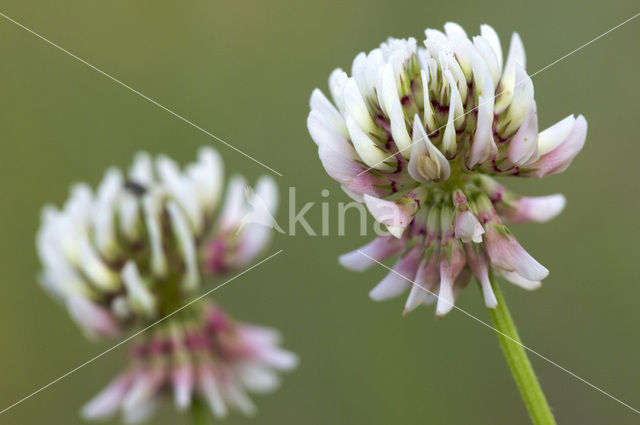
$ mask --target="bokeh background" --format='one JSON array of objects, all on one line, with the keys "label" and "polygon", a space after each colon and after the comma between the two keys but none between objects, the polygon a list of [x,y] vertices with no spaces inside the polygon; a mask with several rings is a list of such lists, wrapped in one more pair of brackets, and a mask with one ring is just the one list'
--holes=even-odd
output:
[{"label": "bokeh background", "polygon": [[[319,192],[329,189],[334,233],[336,204],[348,199],[323,171],[305,127],[309,96],[314,86],[324,88],[333,67],[349,68],[355,53],[372,48],[389,36],[422,38],[424,27],[438,27],[452,19],[475,35],[483,22],[495,26],[505,46],[513,30],[520,32],[527,50],[529,73],[538,70],[638,12],[637,3],[627,0],[591,1],[343,1],[176,1],[2,0],[0,11],[25,25],[283,173],[277,180],[281,189],[296,186],[298,203],[324,201]],[[456,311],[437,321],[429,308],[401,317],[404,298],[376,305],[366,293],[386,272],[380,267],[358,275],[340,268],[335,257],[368,241],[358,235],[355,214],[347,236],[308,237],[300,227],[296,237],[278,235],[271,248],[284,253],[213,294],[236,317],[281,328],[287,347],[299,353],[302,363],[275,394],[256,397],[260,415],[250,419],[234,414],[227,424],[524,424],[529,422],[492,331]],[[635,407],[640,407],[639,277],[639,189],[638,85],[640,18],[611,33],[533,78],[542,129],[573,112],[583,113],[590,123],[586,148],[566,173],[544,180],[510,180],[508,185],[524,194],[564,193],[569,200],[565,213],[547,225],[519,225],[513,229],[524,246],[552,271],[541,290],[531,293],[503,285],[522,336],[527,345]],[[86,341],[64,312],[37,284],[38,263],[33,243],[43,203],[62,203],[72,182],[83,179],[95,185],[108,165],[128,166],[135,151],[164,152],[184,163],[195,157],[198,146],[213,144],[224,157],[228,170],[255,178],[267,171],[0,16],[0,410],[109,347]],[[0,424],[80,424],[78,410],[120,367],[126,352],[121,347],[1,415]],[[638,424],[638,415],[535,356],[532,360],[560,424]],[[484,320],[489,320],[475,285],[461,294],[457,305]],[[154,417],[153,424],[181,424],[187,421],[167,407]],[[306,217],[318,228],[320,208],[317,204]],[[288,202],[284,196],[280,218],[285,220]]]}]

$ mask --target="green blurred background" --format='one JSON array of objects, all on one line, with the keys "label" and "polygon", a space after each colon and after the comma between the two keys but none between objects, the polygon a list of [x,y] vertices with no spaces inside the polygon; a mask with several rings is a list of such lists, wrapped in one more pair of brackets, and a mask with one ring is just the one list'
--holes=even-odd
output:
[{"label": "green blurred background", "polygon": [[[333,67],[349,68],[355,53],[373,48],[389,36],[422,38],[424,27],[440,27],[448,20],[458,21],[473,35],[483,22],[495,26],[506,49],[511,32],[517,30],[524,40],[531,74],[638,12],[637,2],[623,0],[566,2],[552,1],[312,1],[90,1],[1,1],[1,11],[284,174],[277,181],[284,195],[288,186],[297,186],[298,202],[321,201],[320,190],[330,189],[333,213],[337,202],[348,200],[322,168],[305,126],[309,96],[314,86],[324,88]],[[366,294],[386,272],[380,267],[358,275],[340,268],[335,257],[371,239],[358,236],[355,214],[347,237],[333,237],[277,236],[271,250],[284,249],[284,253],[215,293],[216,298],[236,317],[281,328],[287,347],[300,354],[301,365],[275,394],[255,397],[260,414],[251,420],[235,414],[227,424],[524,424],[529,422],[492,331],[456,311],[437,321],[426,307],[401,318],[404,298],[376,305]],[[548,224],[513,227],[522,244],[552,272],[540,290],[532,293],[503,285],[525,344],[635,407],[640,407],[638,250],[640,193],[638,183],[640,146],[637,117],[640,19],[629,23],[533,78],[542,129],[573,112],[585,114],[590,125],[586,148],[566,173],[544,180],[509,180],[508,185],[524,194],[564,193],[569,200],[565,213]],[[87,342],[61,309],[37,285],[38,264],[33,243],[42,204],[63,202],[71,182],[83,179],[95,185],[108,165],[128,166],[135,151],[164,152],[184,163],[193,159],[199,146],[213,144],[225,158],[227,169],[254,179],[266,170],[0,17],[0,341],[0,410],[109,347]],[[78,424],[78,408],[119,370],[126,352],[121,347],[1,415],[0,424]],[[638,415],[545,361],[532,359],[560,424],[638,424]],[[474,285],[460,295],[457,305],[484,320],[489,319]],[[159,425],[187,423],[167,406],[152,422]],[[306,217],[319,227],[320,208],[317,204]],[[284,220],[288,202],[284,200],[279,217]]]}]

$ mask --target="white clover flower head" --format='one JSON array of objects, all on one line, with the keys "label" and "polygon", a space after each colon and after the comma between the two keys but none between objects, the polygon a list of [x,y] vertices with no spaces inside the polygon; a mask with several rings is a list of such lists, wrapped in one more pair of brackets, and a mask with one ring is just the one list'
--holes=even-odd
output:
[{"label": "white clover flower head", "polygon": [[493,176],[522,176],[543,177],[564,171],[582,148],[586,137],[587,123],[583,116],[571,115],[539,133],[533,85],[525,70],[525,53],[520,37],[514,32],[505,62],[498,36],[489,25],[481,25],[480,35],[470,38],[458,24],[446,23],[443,32],[427,28],[425,42],[419,47],[415,39],[391,39],[369,53],[359,53],[354,60],[350,76],[339,68],[328,79],[333,104],[318,88],[312,93],[307,124],[311,136],[318,146],[319,156],[327,172],[353,199],[364,202],[376,220],[387,226],[390,235],[380,237],[363,248],[341,257],[341,264],[357,271],[396,255],[400,256],[392,272],[371,293],[372,298],[379,300],[397,296],[411,287],[405,310],[410,311],[420,304],[437,302],[436,313],[442,316],[453,308],[454,296],[475,275],[482,288],[487,306],[495,308],[496,302],[489,280],[490,270],[527,289],[537,288],[549,272],[521,248],[502,221],[547,221],[563,210],[565,201],[562,195],[531,198],[521,197],[508,191],[494,180]]},{"label": "white clover flower head", "polygon": [[179,320],[170,319],[168,323],[161,324],[148,336],[137,338],[131,352],[130,366],[110,382],[103,390],[84,406],[82,413],[84,418],[92,420],[105,420],[120,412],[126,423],[139,423],[148,420],[164,397],[173,398],[176,409],[183,411],[190,408],[195,397],[204,401],[216,418],[225,417],[232,408],[250,416],[255,412],[255,407],[247,392],[264,393],[274,390],[279,384],[278,372],[289,371],[296,367],[298,360],[294,354],[279,347],[281,336],[273,329],[237,322],[228,317],[219,307],[212,304],[202,304],[198,310]]},{"label": "white clover flower head", "polygon": [[[240,176],[231,179],[222,211],[218,212],[224,179],[223,164],[217,152],[210,148],[202,148],[196,162],[181,170],[174,161],[163,155],[153,159],[146,153],[139,153],[127,175],[114,168],[108,170],[94,194],[87,184],[77,184],[72,188],[70,198],[60,210],[52,206],[45,207],[37,240],[38,252],[43,265],[41,283],[55,296],[65,304],[71,316],[91,338],[112,338],[127,324],[137,319],[149,321],[158,318],[179,306],[201,286],[203,274],[218,273],[245,267],[264,249],[271,233],[270,228],[252,222],[238,230],[243,216],[251,209],[244,195],[245,182]],[[260,198],[263,205],[260,214],[274,215],[277,204],[277,187],[270,177],[261,177],[256,186],[255,196]]]}]

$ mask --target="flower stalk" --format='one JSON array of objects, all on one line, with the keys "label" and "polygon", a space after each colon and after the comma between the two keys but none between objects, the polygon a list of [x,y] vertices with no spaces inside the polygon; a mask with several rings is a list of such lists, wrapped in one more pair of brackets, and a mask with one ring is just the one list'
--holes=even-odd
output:
[{"label": "flower stalk", "polygon": [[497,335],[503,352],[527,410],[534,425],[557,425],[554,417],[527,355],[501,291],[493,277],[491,279],[493,290],[497,300],[497,307],[489,310],[494,327],[498,331]]},{"label": "flower stalk", "polygon": [[211,423],[210,416],[206,406],[200,398],[194,398],[193,403],[191,409],[191,425],[210,425]]}]

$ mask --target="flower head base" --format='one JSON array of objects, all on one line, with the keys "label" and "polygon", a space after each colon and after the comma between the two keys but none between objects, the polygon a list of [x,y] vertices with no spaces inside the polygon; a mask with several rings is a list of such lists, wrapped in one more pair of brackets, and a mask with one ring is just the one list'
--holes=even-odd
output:
[{"label": "flower head base", "polygon": [[200,151],[199,160],[181,171],[175,162],[164,156],[152,160],[148,154],[138,154],[127,176],[116,169],[109,169],[95,193],[86,184],[77,184],[72,188],[70,198],[61,210],[51,206],[45,208],[37,242],[38,250],[43,264],[42,283],[52,293],[64,302],[71,315],[90,337],[103,338],[115,336],[126,324],[138,319],[153,320],[179,306],[200,287],[202,273],[214,273],[241,268],[250,263],[264,248],[270,234],[269,229],[255,223],[242,226],[241,220],[253,198],[258,197],[265,206],[260,214],[273,214],[277,203],[277,189],[271,178],[263,177],[258,181],[255,192],[245,198],[245,181],[239,177],[231,179],[222,212],[217,213],[223,186],[223,165],[214,149],[206,148]]},{"label": "flower head base", "polygon": [[219,307],[205,303],[197,312],[191,312],[189,317],[184,317],[161,324],[148,337],[138,338],[132,349],[130,367],[118,376],[103,390],[83,408],[83,416],[88,419],[105,419],[121,411],[127,424],[145,421],[153,412],[159,401],[166,396],[172,397],[177,410],[188,409],[196,396],[207,403],[215,417],[225,417],[231,407],[251,416],[256,409],[246,392],[267,392],[276,388],[279,382],[278,371],[289,371],[297,365],[296,355],[279,347],[280,336],[275,330],[236,322],[231,319]]},{"label": "flower head base", "polygon": [[424,46],[418,46],[415,39],[390,39],[368,54],[360,53],[353,62],[351,78],[339,68],[331,74],[329,81],[333,104],[317,89],[311,96],[308,128],[319,149],[319,156],[328,174],[338,182],[349,196],[365,203],[376,220],[385,225],[391,235],[381,237],[361,249],[341,257],[342,264],[357,271],[395,255],[401,255],[393,271],[371,292],[373,299],[383,299],[398,295],[413,285],[406,307],[408,311],[423,303],[437,302],[437,314],[444,314],[452,308],[455,294],[468,283],[472,274],[481,283],[487,306],[496,306],[489,279],[489,269],[528,289],[536,288],[548,272],[523,250],[502,221],[546,221],[560,212],[565,204],[562,195],[534,198],[519,197],[499,185],[491,176],[527,176],[542,177],[564,171],[581,149],[586,138],[587,124],[582,116],[570,116],[539,133],[533,85],[525,70],[524,48],[518,35],[514,34],[504,63],[499,37],[490,26],[481,25],[481,34],[470,39],[458,24],[446,23],[444,32],[427,29]]}]

